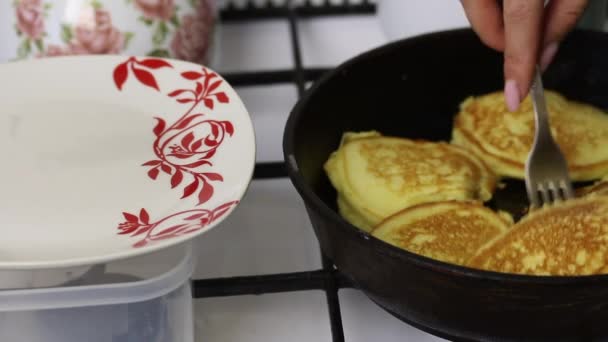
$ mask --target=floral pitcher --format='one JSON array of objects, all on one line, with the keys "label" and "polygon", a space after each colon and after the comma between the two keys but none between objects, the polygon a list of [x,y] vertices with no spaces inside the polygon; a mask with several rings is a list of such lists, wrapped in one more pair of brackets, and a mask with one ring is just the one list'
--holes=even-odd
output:
[{"label": "floral pitcher", "polygon": [[209,65],[211,63],[214,32],[217,16],[214,0],[8,0],[0,1],[0,62],[32,58],[68,55],[93,54],[110,54],[143,55],[174,58]]}]

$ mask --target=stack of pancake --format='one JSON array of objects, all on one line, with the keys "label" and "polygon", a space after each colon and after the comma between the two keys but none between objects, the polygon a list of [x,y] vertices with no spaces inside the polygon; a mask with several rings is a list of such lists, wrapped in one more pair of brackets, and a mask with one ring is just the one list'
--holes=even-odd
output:
[{"label": "stack of pancake", "polygon": [[481,159],[477,158],[465,149],[442,142],[415,141],[399,138],[381,136],[377,131],[364,133],[348,133],[344,135],[339,149],[331,155],[325,166],[326,171],[338,194],[338,206],[343,216],[360,228],[369,231],[385,218],[407,207],[422,203],[450,200],[479,200],[486,201],[490,199],[496,185],[496,177]]},{"label": "stack of pancake", "polygon": [[415,253],[446,262],[500,272],[542,275],[575,275],[608,272],[608,116],[602,111],[589,105],[567,100],[556,92],[546,91],[553,135],[565,154],[573,180],[581,181],[604,179],[591,186],[578,190],[582,198],[532,212],[515,224],[508,214],[490,209],[483,204],[491,199],[500,179],[505,177],[523,179],[525,161],[533,140],[534,130],[533,107],[528,97],[518,111],[512,113],[507,110],[502,93],[498,92],[466,99],[455,119],[451,143],[426,141],[384,136],[377,132],[345,133],[339,147],[326,162],[325,170],[337,193],[337,203],[340,214],[352,224],[393,245]]},{"label": "stack of pancake", "polygon": [[[454,121],[452,143],[469,149],[478,155],[500,176],[523,179],[525,162],[533,142],[534,132],[534,123],[533,106],[528,96],[516,112],[510,112],[506,109],[503,92],[496,92],[484,96],[467,98],[461,105],[460,110]],[[546,99],[552,133],[556,141],[567,159],[571,178],[577,181],[587,181],[601,178],[608,174],[608,118],[604,112],[590,105],[568,100],[556,92],[545,91]]]}]

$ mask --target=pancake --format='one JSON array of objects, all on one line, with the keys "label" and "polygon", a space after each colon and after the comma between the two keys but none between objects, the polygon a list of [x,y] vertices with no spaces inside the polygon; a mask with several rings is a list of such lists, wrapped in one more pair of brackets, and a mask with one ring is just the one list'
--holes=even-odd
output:
[{"label": "pancake", "polygon": [[568,276],[604,273],[608,272],[608,196],[590,196],[564,202],[558,205],[537,210],[525,217],[508,231],[484,246],[469,262],[469,266],[498,272],[537,275],[551,275]]},{"label": "pancake", "polygon": [[353,225],[362,229],[366,231],[370,231],[374,223],[369,221],[365,216],[360,214],[342,195],[337,195],[337,201],[338,209],[341,216]]},{"label": "pancake", "polygon": [[594,195],[608,195],[608,177],[604,177],[604,178],[598,181],[591,185],[579,188],[575,190],[577,197],[582,197]]},{"label": "pancake", "polygon": [[[497,175],[520,179],[524,179],[524,165],[533,141],[534,129],[533,105],[528,95],[516,112],[509,112],[506,107],[502,91],[482,96],[468,98],[460,105],[460,111],[455,118],[452,139],[452,143],[471,149],[491,167]],[[596,180],[608,174],[608,117],[605,112],[586,104],[570,101],[554,91],[545,91],[546,99],[553,135],[564,153],[569,165],[571,178],[577,181]]]},{"label": "pancake", "polygon": [[341,215],[354,225],[368,232],[385,218],[407,207],[422,203],[450,200],[490,200],[496,185],[496,177],[483,162],[466,149],[441,142],[415,141],[401,138],[381,136],[378,132],[345,133],[339,148],[332,154],[325,164],[325,170],[338,195],[338,207]]},{"label": "pancake", "polygon": [[372,235],[388,243],[406,250],[438,260],[461,265],[465,265],[481,246],[507,230],[512,223],[511,218],[504,215],[500,215],[476,202],[449,201],[422,204],[404,210],[386,219],[372,231]]}]

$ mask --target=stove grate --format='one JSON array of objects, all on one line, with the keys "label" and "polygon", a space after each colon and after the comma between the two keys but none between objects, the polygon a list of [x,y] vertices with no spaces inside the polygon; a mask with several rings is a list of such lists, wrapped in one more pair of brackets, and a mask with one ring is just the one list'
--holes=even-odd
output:
[{"label": "stove grate", "polygon": [[[345,0],[338,4],[331,0],[317,1],[306,0],[294,2],[288,0],[286,4],[278,5],[271,0],[267,0],[263,6],[259,6],[259,1],[247,1],[244,7],[231,3],[221,10],[221,22],[235,22],[282,19],[288,21],[290,34],[294,68],[282,70],[228,73],[223,75],[232,86],[250,86],[291,83],[296,85],[300,98],[305,91],[307,83],[315,81],[330,69],[324,68],[305,68],[302,63],[297,23],[299,19],[329,16],[375,15],[375,1],[361,0],[355,3]],[[351,281],[337,270],[329,259],[323,256],[322,269],[303,272],[266,275],[193,280],[193,298],[202,298],[245,295],[252,295],[311,290],[321,290],[325,292],[327,301],[332,337],[334,342],[344,342],[344,334],[338,294],[339,289],[353,287]],[[283,161],[257,163],[254,172],[254,179],[272,179],[288,177]]]}]

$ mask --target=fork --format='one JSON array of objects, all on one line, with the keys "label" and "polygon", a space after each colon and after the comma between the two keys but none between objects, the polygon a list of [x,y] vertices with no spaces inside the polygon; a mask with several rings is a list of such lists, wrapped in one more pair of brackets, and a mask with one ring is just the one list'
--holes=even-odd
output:
[{"label": "fork", "polygon": [[525,182],[529,200],[532,208],[537,208],[546,204],[549,205],[570,199],[574,197],[574,193],[568,170],[566,159],[553,137],[550,128],[541,75],[539,66],[536,66],[534,78],[530,93],[533,104],[535,116],[535,135],[533,144],[525,165]]}]

